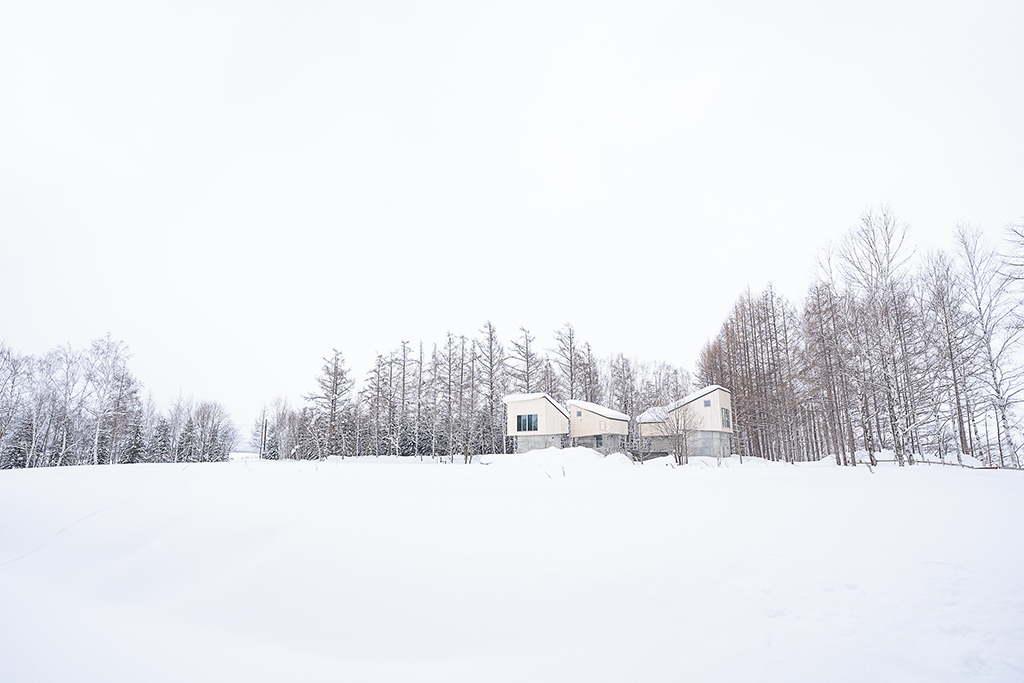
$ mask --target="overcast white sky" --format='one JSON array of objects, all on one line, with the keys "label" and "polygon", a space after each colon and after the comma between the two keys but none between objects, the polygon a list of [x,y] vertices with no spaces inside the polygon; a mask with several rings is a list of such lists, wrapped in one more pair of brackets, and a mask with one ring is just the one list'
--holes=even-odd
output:
[{"label": "overcast white sky", "polygon": [[743,290],[773,283],[797,300],[811,281],[815,252],[853,226],[864,209],[888,203],[921,247],[945,245],[957,220],[981,225],[993,235],[1024,216],[1024,3],[1018,2],[619,2],[154,2],[6,2],[0,7],[0,338],[22,353],[39,354],[65,341],[79,347],[108,332],[130,344],[133,370],[162,403],[181,391],[224,403],[240,424],[250,424],[262,403],[280,395],[297,402],[333,346],[340,349],[361,378],[376,356],[405,340],[440,342],[446,332],[473,334],[490,318],[506,340],[523,324],[549,346],[553,330],[570,320],[600,356],[615,352],[690,366]]}]

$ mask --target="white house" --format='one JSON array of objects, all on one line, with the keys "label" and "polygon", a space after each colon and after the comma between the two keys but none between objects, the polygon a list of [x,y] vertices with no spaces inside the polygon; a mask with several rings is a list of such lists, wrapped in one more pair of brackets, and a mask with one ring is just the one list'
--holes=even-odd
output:
[{"label": "white house", "polygon": [[503,400],[507,409],[507,434],[517,437],[517,452],[522,453],[532,450],[553,447],[560,447],[562,436],[570,433],[569,412],[546,393],[508,395]]},{"label": "white house", "polygon": [[649,442],[651,455],[672,453],[684,447],[690,456],[728,457],[731,451],[730,444],[733,422],[730,390],[717,385],[712,385],[693,393],[667,406],[651,408],[638,417],[640,436]]},{"label": "white house", "polygon": [[587,401],[570,400],[566,403],[570,414],[571,435],[579,445],[592,448],[606,454],[623,450],[623,439],[628,433],[629,415]]}]

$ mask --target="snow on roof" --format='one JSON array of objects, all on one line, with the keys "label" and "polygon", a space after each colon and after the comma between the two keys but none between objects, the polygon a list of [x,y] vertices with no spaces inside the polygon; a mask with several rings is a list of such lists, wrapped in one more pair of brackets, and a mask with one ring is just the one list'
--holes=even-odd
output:
[{"label": "snow on roof", "polygon": [[685,405],[689,404],[716,390],[721,390],[731,394],[728,389],[718,385],[711,385],[693,393],[666,406],[652,407],[640,415],[638,419],[639,423],[658,423],[667,420],[670,413]]},{"label": "snow on roof", "polygon": [[502,401],[507,404],[513,402],[532,400],[540,398],[547,398],[553,401],[549,395],[543,392],[536,393],[512,394],[504,397]]},{"label": "snow on roof", "polygon": [[560,405],[549,395],[545,392],[537,392],[539,393],[519,394],[506,395],[502,400],[506,405],[515,402],[534,400],[542,398],[546,399],[568,419],[570,416],[566,408]]},{"label": "snow on roof", "polygon": [[668,411],[663,407],[652,407],[640,415],[637,422],[644,424],[665,422],[668,418]]},{"label": "snow on roof", "polygon": [[729,390],[717,385],[710,385],[670,404],[664,408],[667,412],[671,412],[683,406],[693,402],[716,390],[721,390],[730,393]]},{"label": "snow on roof", "polygon": [[578,407],[609,419],[624,421],[629,421],[629,416],[620,412],[591,402],[576,400],[569,400],[566,405]]}]

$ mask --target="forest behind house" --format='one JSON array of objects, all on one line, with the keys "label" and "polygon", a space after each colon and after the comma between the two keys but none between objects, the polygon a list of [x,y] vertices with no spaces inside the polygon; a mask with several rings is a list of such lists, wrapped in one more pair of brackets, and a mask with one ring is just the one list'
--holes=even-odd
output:
[{"label": "forest behind house", "polygon": [[[822,250],[815,277],[802,301],[792,302],[769,287],[759,293],[745,292],[696,360],[694,373],[662,361],[640,361],[621,352],[599,357],[570,323],[554,333],[555,348],[543,349],[526,326],[504,339],[489,321],[473,336],[451,333],[435,343],[400,341],[393,351],[379,355],[359,385],[338,349],[328,353],[309,393],[295,406],[283,397],[267,402],[248,435],[252,448],[265,458],[323,459],[329,456],[410,456],[469,461],[476,454],[514,452],[502,401],[507,394],[545,392],[558,401],[577,399],[601,404],[632,416],[625,449],[641,463],[647,449],[635,419],[648,408],[669,404],[698,387],[717,383],[731,391],[735,419],[732,452],[743,456],[795,462],[833,457],[838,464],[875,463],[883,450],[903,466],[930,457],[961,463],[966,454],[989,466],[1021,468],[1021,394],[1024,366],[1020,351],[1024,324],[1024,224],[1008,226],[1002,244],[988,245],[981,230],[960,224],[954,231],[955,250],[919,253],[910,245],[907,226],[886,207],[866,212],[840,244]],[[128,345],[107,335],[80,351],[65,344],[39,357],[21,355],[0,342],[0,468],[119,463],[224,461],[243,439],[223,405],[180,396],[163,411],[130,370]]]}]

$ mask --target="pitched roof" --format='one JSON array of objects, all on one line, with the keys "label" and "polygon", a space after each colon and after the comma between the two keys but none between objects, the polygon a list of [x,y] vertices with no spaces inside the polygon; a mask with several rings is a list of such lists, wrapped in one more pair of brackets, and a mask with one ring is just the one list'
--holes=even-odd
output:
[{"label": "pitched roof", "polygon": [[521,394],[514,394],[506,396],[502,400],[506,405],[515,402],[534,400],[542,398],[546,399],[568,419],[570,418],[568,411],[562,406],[557,403],[551,396],[544,392],[537,393]]},{"label": "pitched roof", "polygon": [[663,407],[652,407],[640,415],[637,422],[644,424],[657,423],[665,422],[668,418],[668,411]]},{"label": "pitched roof", "polygon": [[721,390],[731,394],[729,390],[719,385],[711,385],[693,393],[666,406],[653,407],[642,413],[638,419],[639,423],[655,423],[662,422],[668,419],[669,414],[683,406],[690,404],[717,390]]},{"label": "pitched roof", "polygon": [[578,407],[609,419],[629,422],[629,416],[625,414],[597,404],[585,401],[575,400],[570,400],[566,402],[568,406]]},{"label": "pitched roof", "polygon": [[728,389],[718,385],[710,385],[672,403],[664,408],[667,412],[671,412],[683,406],[693,402],[716,390],[721,390],[731,394]]}]

